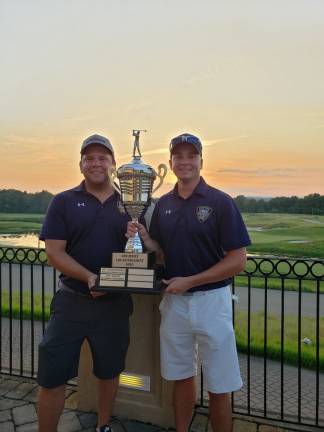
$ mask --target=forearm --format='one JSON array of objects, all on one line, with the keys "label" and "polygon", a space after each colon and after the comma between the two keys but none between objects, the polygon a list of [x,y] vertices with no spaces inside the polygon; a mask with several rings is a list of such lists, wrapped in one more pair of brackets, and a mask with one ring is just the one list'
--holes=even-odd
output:
[{"label": "forearm", "polygon": [[151,252],[155,252],[156,255],[160,260],[162,256],[163,258],[163,253],[162,249],[157,241],[153,239],[147,231],[142,225],[139,230],[139,234],[142,240],[147,251]]},{"label": "forearm", "polygon": [[158,242],[153,239],[152,239],[148,234],[145,241],[142,236],[142,239],[144,244],[147,251],[151,252],[155,252],[155,256],[156,264],[162,265],[165,263],[163,251]]},{"label": "forearm", "polygon": [[93,273],[87,269],[76,261],[68,254],[63,251],[55,254],[49,254],[47,251],[49,265],[50,264],[58,270],[65,275],[70,277],[81,281],[85,283],[88,283],[89,278]]},{"label": "forearm", "polygon": [[208,269],[202,272],[195,275],[190,276],[185,279],[188,284],[188,289],[207,284],[212,283],[218,282],[223,280],[234,276],[244,270],[246,262],[246,258],[245,249],[241,249],[239,253],[234,253],[230,252],[220,261]]},{"label": "forearm", "polygon": [[156,260],[156,264],[164,264],[164,258],[163,251],[158,242],[151,237],[147,230],[145,226],[138,222],[136,223],[130,221],[127,225],[127,231],[125,235],[128,239],[129,238],[133,237],[137,231],[139,235],[144,244],[145,248],[147,252],[155,252]]},{"label": "forearm", "polygon": [[158,253],[162,252],[162,250],[158,242],[150,237],[150,236],[147,232],[144,234],[140,233],[140,235],[147,250],[147,251],[152,252]]}]

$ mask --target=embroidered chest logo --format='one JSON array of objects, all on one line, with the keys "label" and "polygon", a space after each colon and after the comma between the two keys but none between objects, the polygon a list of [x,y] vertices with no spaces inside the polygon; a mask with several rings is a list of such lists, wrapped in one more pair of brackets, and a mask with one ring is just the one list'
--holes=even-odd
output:
[{"label": "embroidered chest logo", "polygon": [[85,207],[85,202],[79,202],[77,203],[78,207]]},{"label": "embroidered chest logo", "polygon": [[125,215],[126,213],[125,209],[121,201],[119,199],[117,202],[117,207],[119,211],[122,215]]},{"label": "embroidered chest logo", "polygon": [[198,219],[199,222],[202,223],[206,221],[209,217],[212,214],[213,210],[211,207],[205,206],[200,206],[196,208],[196,215]]},{"label": "embroidered chest logo", "polygon": [[171,210],[169,209],[167,210],[165,210],[165,215],[170,215],[171,214]]}]

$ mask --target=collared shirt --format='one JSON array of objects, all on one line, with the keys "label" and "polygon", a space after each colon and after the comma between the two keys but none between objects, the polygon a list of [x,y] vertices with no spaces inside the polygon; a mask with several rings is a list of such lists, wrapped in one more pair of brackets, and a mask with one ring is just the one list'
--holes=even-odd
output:
[{"label": "collared shirt", "polygon": [[[185,199],[178,195],[177,186],[170,192],[161,197],[157,203],[153,213],[150,228],[150,234],[160,245],[164,252],[166,269],[166,279],[180,276],[185,277],[200,273],[208,269],[224,258],[226,252],[248,246],[251,242],[241,215],[233,199],[225,193],[206,184],[202,177],[199,183],[190,197]],[[190,292],[206,290],[222,287],[231,283],[230,278],[218,282],[202,285],[189,290]]]},{"label": "collared shirt", "polygon": [[[111,267],[112,252],[123,252],[127,240],[125,234],[129,217],[124,210],[117,191],[102,204],[94,195],[87,192],[83,181],[80,185],[74,188],[60,193],[54,197],[49,206],[40,236],[40,240],[52,239],[63,240],[67,241],[66,252],[80,264],[97,275],[101,267]],[[73,289],[82,292],[89,293],[87,284],[62,274],[60,278],[63,283]]]}]

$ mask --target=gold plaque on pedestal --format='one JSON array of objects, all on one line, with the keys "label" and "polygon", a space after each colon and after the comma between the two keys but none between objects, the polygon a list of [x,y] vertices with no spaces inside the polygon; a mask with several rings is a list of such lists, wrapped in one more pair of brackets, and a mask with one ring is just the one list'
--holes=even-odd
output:
[{"label": "gold plaque on pedestal", "polygon": [[128,253],[124,252],[126,253],[113,253],[112,256],[112,266],[115,267],[125,267],[129,268],[133,267],[138,268],[147,268],[148,266],[148,254],[144,253]]}]

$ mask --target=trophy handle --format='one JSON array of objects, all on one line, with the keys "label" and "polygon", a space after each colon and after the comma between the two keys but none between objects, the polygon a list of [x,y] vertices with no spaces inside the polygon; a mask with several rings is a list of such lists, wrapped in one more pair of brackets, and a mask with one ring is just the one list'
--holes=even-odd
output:
[{"label": "trophy handle", "polygon": [[121,193],[121,190],[119,186],[115,181],[117,178],[117,173],[116,168],[109,168],[108,170],[108,174],[112,187],[119,193]]},{"label": "trophy handle", "polygon": [[167,166],[164,164],[160,164],[158,167],[158,173],[156,173],[157,177],[159,178],[159,182],[155,188],[153,189],[152,194],[161,186],[165,177],[167,173]]}]

